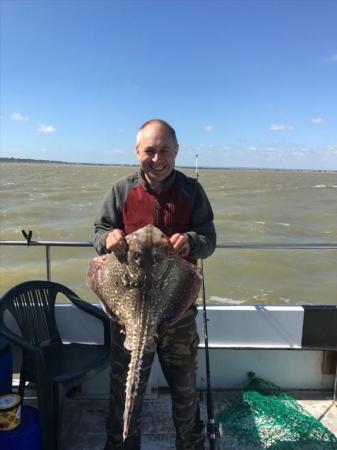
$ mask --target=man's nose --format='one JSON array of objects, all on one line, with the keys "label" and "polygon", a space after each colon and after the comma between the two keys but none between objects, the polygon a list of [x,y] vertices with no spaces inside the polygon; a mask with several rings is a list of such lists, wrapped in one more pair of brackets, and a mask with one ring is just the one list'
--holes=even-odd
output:
[{"label": "man's nose", "polygon": [[160,158],[160,154],[159,152],[155,152],[152,158],[153,162],[157,162]]}]

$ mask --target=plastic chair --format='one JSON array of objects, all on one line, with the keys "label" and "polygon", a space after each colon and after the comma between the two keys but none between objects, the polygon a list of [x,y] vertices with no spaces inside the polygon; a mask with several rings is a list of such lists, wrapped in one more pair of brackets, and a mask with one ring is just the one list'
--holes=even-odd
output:
[{"label": "plastic chair", "polygon": [[[24,397],[25,381],[35,382],[37,393],[41,430],[42,450],[56,450],[60,448],[62,421],[63,402],[65,393],[79,385],[84,381],[94,376],[108,366],[110,362],[110,321],[103,311],[93,305],[82,300],[68,288],[60,284],[47,281],[28,281],[14,287],[5,294],[0,301],[0,333],[23,350],[22,357],[22,365],[20,377],[19,394]],[[104,328],[104,345],[72,343],[64,344],[61,339],[55,319],[55,298],[60,293],[65,296],[80,309],[102,321]],[[13,316],[21,333],[21,337],[6,326],[5,318],[9,314]]]}]

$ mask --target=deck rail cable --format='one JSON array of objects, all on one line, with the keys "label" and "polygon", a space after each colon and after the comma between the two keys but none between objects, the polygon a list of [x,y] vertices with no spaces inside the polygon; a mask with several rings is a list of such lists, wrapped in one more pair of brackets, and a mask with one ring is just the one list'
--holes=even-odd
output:
[{"label": "deck rail cable", "polygon": [[[240,242],[236,243],[224,243],[215,245],[217,249],[258,249],[262,250],[275,249],[326,249],[337,249],[337,242],[319,243],[259,243]],[[36,246],[40,246],[45,247],[47,280],[51,281],[51,257],[50,248],[53,247],[79,247],[89,248],[93,247],[93,242],[89,241],[58,241],[36,240],[30,239],[28,244],[28,239],[26,240],[0,240],[0,246],[27,246],[31,247]]]}]

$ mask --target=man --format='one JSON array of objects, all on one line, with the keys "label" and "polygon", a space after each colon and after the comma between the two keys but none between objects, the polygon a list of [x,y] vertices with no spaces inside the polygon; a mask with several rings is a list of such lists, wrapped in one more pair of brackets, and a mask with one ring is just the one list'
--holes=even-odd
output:
[{"label": "man", "polygon": [[[167,122],[154,118],[142,125],[137,134],[136,153],[140,166],[139,171],[115,183],[104,199],[99,216],[95,223],[95,247],[99,254],[113,251],[117,254],[124,254],[127,250],[126,235],[150,223],[160,229],[169,236],[174,253],[195,262],[197,258],[205,258],[214,252],[216,241],[216,237],[213,222],[213,213],[205,193],[197,181],[175,170],[175,160],[179,147],[174,129]],[[199,339],[197,333],[195,319],[197,311],[194,305],[184,313],[182,318],[161,335],[159,335],[156,343],[159,360],[171,392],[173,418],[176,430],[176,448],[180,450],[204,450],[204,430],[200,421],[198,399],[196,388],[196,361]],[[149,352],[144,355],[140,384],[127,439],[123,442],[122,437],[126,374],[130,359],[128,351],[123,348],[123,337],[118,326],[112,328],[112,356],[110,408],[107,424],[107,433],[108,437],[105,450],[119,449],[140,450],[140,410],[154,354]]]}]

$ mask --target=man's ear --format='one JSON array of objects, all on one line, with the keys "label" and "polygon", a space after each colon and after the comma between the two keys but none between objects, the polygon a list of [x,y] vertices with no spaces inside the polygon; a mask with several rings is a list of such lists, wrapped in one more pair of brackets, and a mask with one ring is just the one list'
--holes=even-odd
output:
[{"label": "man's ear", "polygon": [[175,151],[175,156],[178,154],[179,146],[177,143]]}]

